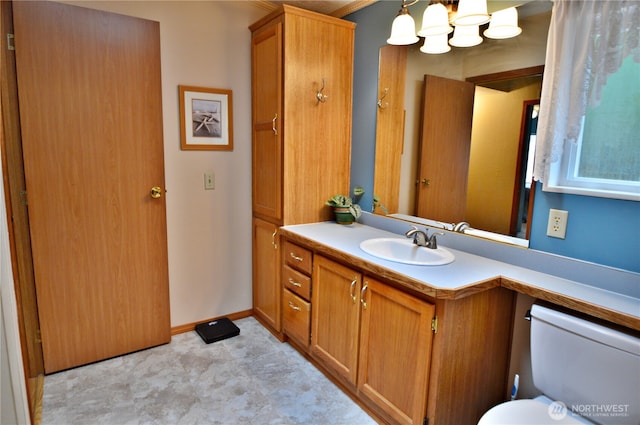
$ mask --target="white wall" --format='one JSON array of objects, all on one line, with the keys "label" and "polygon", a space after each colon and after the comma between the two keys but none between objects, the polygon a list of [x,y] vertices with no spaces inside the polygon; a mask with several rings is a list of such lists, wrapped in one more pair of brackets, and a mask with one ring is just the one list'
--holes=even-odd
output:
[{"label": "white wall", "polygon": [[[11,254],[9,246],[9,239],[4,190],[4,186],[0,183],[0,424],[6,425],[17,424],[25,424],[29,422],[29,415],[27,399],[27,392],[20,343],[16,299],[11,261]],[[0,163],[0,175],[3,170]]]},{"label": "white wall", "polygon": [[[251,104],[250,25],[268,13],[258,2],[230,1],[75,1],[66,3],[153,20],[160,22],[167,210],[171,321],[174,327],[252,308],[251,227]],[[181,151],[180,144],[178,85],[189,85],[233,90],[233,119],[234,151]],[[204,172],[213,172],[215,176],[215,190],[204,191]]]}]

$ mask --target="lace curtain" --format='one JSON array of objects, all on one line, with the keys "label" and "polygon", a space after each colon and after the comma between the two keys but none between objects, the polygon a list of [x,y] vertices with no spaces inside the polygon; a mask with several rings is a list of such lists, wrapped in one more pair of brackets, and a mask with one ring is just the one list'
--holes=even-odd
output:
[{"label": "lace curtain", "polygon": [[535,155],[534,178],[542,182],[548,175],[550,163],[560,160],[566,140],[574,144],[579,136],[583,117],[588,107],[598,106],[602,89],[608,77],[619,69],[624,59],[632,55],[635,62],[640,63],[640,0],[617,1],[609,0],[554,0],[548,39]]}]

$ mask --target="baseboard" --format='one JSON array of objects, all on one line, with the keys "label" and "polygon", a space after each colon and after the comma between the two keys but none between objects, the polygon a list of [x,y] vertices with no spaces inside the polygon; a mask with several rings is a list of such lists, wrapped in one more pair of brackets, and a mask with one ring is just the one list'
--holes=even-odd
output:
[{"label": "baseboard", "polygon": [[204,320],[187,324],[177,326],[171,328],[171,336],[176,335],[187,332],[193,331],[195,330],[195,326],[201,323],[207,322],[219,319],[219,318],[226,317],[233,321],[236,320],[251,316],[254,312],[251,310],[247,310],[238,312],[216,317],[211,318]]}]

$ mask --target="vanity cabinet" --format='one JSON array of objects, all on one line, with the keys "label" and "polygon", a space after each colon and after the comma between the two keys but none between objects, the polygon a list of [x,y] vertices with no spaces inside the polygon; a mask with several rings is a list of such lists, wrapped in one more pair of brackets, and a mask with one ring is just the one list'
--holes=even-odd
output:
[{"label": "vanity cabinet", "polygon": [[318,255],[314,262],[312,300],[313,308],[311,353],[348,387],[352,387],[362,400],[384,417],[400,424],[416,424],[424,422],[432,336],[431,325],[434,314],[434,305],[419,299],[341,264]]},{"label": "vanity cabinet", "polygon": [[[458,291],[440,291],[426,285],[418,284],[405,276],[299,236],[285,227],[282,231],[283,246],[293,245],[296,249],[308,253],[310,261],[291,262],[292,254],[286,254],[282,266],[284,299],[290,300],[303,285],[290,287],[285,276],[290,275],[295,282],[300,276],[308,277],[309,264],[312,268],[309,284],[311,289],[310,308],[311,335],[308,347],[296,341],[295,346],[345,391],[360,402],[381,423],[404,424],[454,425],[477,423],[484,412],[507,398],[509,383],[508,370],[515,299],[513,291],[500,287],[499,280],[488,280],[473,288],[464,288]],[[305,273],[301,272],[301,264],[307,264]],[[294,335],[297,329],[293,328],[286,333]]]},{"label": "vanity cabinet", "polygon": [[[354,35],[355,23],[286,5],[282,6],[249,27],[252,32],[252,205],[254,218],[278,226],[332,220],[332,210],[324,202],[337,193],[348,193],[350,180],[351,126]],[[264,274],[268,270],[280,269],[280,247],[276,244],[270,252],[265,241],[264,247],[254,245],[253,259],[254,275],[254,309],[256,318],[281,337],[282,299],[278,297],[272,309],[271,298],[259,294],[282,293],[280,272]],[[265,232],[263,240],[267,239],[265,229],[254,229],[254,233]]]}]

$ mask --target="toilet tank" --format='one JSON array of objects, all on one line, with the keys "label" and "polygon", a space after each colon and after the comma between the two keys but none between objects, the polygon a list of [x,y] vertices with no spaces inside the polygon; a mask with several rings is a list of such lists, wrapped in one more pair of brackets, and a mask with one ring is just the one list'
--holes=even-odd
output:
[{"label": "toilet tank", "polygon": [[531,354],[533,381],[534,386],[551,399],[565,403],[568,410],[581,415],[594,422],[602,424],[640,424],[640,337],[626,333],[539,305],[534,305],[531,310]]}]

